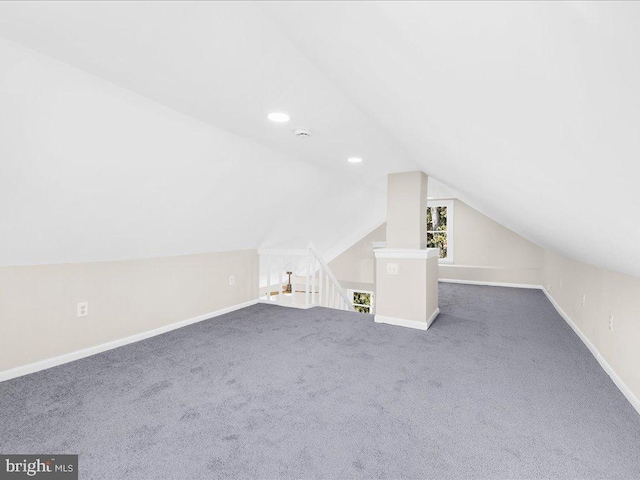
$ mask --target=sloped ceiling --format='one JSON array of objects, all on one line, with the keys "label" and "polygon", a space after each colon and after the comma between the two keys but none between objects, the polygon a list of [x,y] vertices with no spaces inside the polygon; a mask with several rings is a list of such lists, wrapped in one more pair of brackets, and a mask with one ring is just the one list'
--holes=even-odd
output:
[{"label": "sloped ceiling", "polygon": [[[304,234],[328,252],[384,220],[384,176],[390,172],[420,169],[452,188],[466,202],[535,243],[577,260],[640,276],[640,229],[634,216],[640,209],[638,182],[640,145],[639,39],[640,3],[454,2],[268,2],[252,3],[156,2],[3,2],[0,6],[0,35],[166,106],[199,121],[251,141],[283,161],[314,169],[314,175],[331,187],[314,188],[308,170],[288,174],[288,182],[275,184],[282,197],[259,190],[257,197],[224,207],[232,214],[237,208],[243,221],[251,219],[249,206],[269,197],[266,208],[281,214],[256,220],[256,234],[242,242],[240,226],[227,232],[199,227],[174,240],[183,253],[218,245],[215,234],[239,237],[235,244],[277,245],[298,242]],[[293,121],[284,127],[266,123],[265,114],[275,109],[289,111]],[[302,141],[291,136],[291,128],[309,125],[314,131],[313,138]],[[226,218],[216,207],[195,204],[205,219]],[[364,157],[364,164],[348,165],[344,159],[352,154]],[[207,243],[192,242],[190,233],[205,235]],[[267,183],[274,181],[267,168],[261,178]],[[248,192],[259,184],[257,180],[243,184]],[[300,191],[288,190],[294,182]]]}]

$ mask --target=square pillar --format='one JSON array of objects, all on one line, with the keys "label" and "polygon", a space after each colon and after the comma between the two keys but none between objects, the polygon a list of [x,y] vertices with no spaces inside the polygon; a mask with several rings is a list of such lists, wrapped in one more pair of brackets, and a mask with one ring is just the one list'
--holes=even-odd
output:
[{"label": "square pillar", "polygon": [[436,318],[439,312],[438,301],[438,267],[439,249],[410,250],[406,249],[387,249],[375,250],[376,262],[376,307],[375,322],[426,330]]},{"label": "square pillar", "polygon": [[385,323],[425,330],[429,327],[438,314],[438,267],[439,249],[426,249],[427,240],[426,234],[427,183],[428,177],[424,172],[406,172],[388,175],[387,208],[387,239],[386,248],[375,250],[376,264],[375,272],[376,288],[376,307],[375,322]]},{"label": "square pillar", "polygon": [[426,248],[426,224],[427,190],[428,177],[423,171],[388,174],[387,199],[387,217],[386,246],[390,248],[422,249]]}]

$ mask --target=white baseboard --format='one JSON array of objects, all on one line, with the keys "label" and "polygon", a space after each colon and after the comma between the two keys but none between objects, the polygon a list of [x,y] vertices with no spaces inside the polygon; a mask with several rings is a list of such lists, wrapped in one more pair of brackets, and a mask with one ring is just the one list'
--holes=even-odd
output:
[{"label": "white baseboard", "polygon": [[497,282],[475,281],[470,280],[448,279],[443,278],[439,278],[438,281],[440,282],[449,283],[464,284],[479,285],[494,286],[514,288],[538,289],[542,289],[542,285],[526,284],[507,283]]},{"label": "white baseboard", "polygon": [[579,328],[564,311],[546,289],[542,287],[540,287],[556,310],[583,342],[594,356],[601,366],[610,377],[614,383],[640,415],[640,400],[628,387],[617,374],[611,366],[604,358],[593,344],[583,333]]},{"label": "white baseboard", "polygon": [[196,323],[256,304],[258,300],[253,300],[222,309],[158,328],[106,343],[58,356],[0,372],[0,382],[57,366],[93,355],[122,346],[136,342]]},{"label": "white baseboard", "polygon": [[431,324],[435,319],[440,312],[438,307],[426,322],[418,321],[380,315],[376,314],[373,320],[377,323],[382,323],[416,329],[423,330],[427,330]]},{"label": "white baseboard", "polygon": [[427,324],[430,326],[439,314],[441,309],[437,308],[436,309],[427,321]]}]

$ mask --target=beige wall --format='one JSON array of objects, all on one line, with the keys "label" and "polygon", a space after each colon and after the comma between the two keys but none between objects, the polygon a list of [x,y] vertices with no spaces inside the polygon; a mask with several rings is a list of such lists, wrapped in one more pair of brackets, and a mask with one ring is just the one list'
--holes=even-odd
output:
[{"label": "beige wall", "polygon": [[[438,307],[437,257],[429,258],[380,258],[377,259],[375,312],[378,320],[378,316],[389,317],[394,319],[427,324]],[[398,274],[387,274],[387,267],[390,263],[398,265]]]},{"label": "beige wall", "polygon": [[387,195],[387,226],[386,239],[388,248],[419,249],[426,249],[426,204],[424,200],[427,196],[428,176],[423,172],[416,171],[388,174]]},{"label": "beige wall", "polygon": [[[613,272],[568,259],[550,252],[545,252],[543,261],[544,269],[544,286],[553,298],[583,334],[594,346],[619,377],[634,394],[636,399],[640,398],[640,278]],[[609,330],[609,315],[614,315],[613,331]],[[582,306],[582,295],[585,295],[585,305]]]},{"label": "beige wall", "polygon": [[[454,264],[439,264],[439,279],[536,285],[542,285],[542,272],[543,250],[537,246],[459,200],[454,200]],[[386,241],[385,225],[382,225],[335,259],[329,265],[343,285],[356,285],[360,283],[372,284],[374,273],[374,258],[372,242]]]},{"label": "beige wall", "polygon": [[[10,369],[130,336],[252,300],[257,298],[258,274],[258,256],[255,250],[234,251],[139,260],[57,265],[11,267],[0,267],[0,372]],[[77,302],[89,302],[88,316],[78,318],[76,312]],[[229,285],[229,275],[235,276],[235,285]]]},{"label": "beige wall", "polygon": [[531,285],[541,285],[543,249],[534,244],[474,209],[465,203],[456,199],[454,203],[453,241],[454,245],[454,263],[450,265],[442,264],[439,275],[441,279],[452,279],[487,282],[509,283]]},{"label": "beige wall", "polygon": [[333,273],[345,288],[372,290],[374,282],[374,277],[375,261],[372,242],[384,242],[386,237],[386,225],[384,223],[333,260],[328,264]]}]

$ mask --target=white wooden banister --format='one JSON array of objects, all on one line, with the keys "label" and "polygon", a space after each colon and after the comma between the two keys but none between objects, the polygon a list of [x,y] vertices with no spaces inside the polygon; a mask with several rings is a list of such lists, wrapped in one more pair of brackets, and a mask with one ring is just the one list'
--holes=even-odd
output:
[{"label": "white wooden banister", "polygon": [[[318,253],[311,241],[305,249],[262,249],[258,251],[260,258],[260,274],[259,297],[261,301],[300,308],[309,308],[315,306],[320,306],[344,310],[355,311],[348,295],[326,263]],[[291,272],[291,291],[287,291],[288,281],[288,276],[287,272]]]},{"label": "white wooden banister", "polygon": [[321,268],[325,272],[327,276],[330,280],[334,287],[338,292],[340,296],[350,308],[350,310],[354,310],[346,291],[342,287],[326,263],[322,258],[317,252],[313,244],[309,241],[308,249],[319,263]]}]

